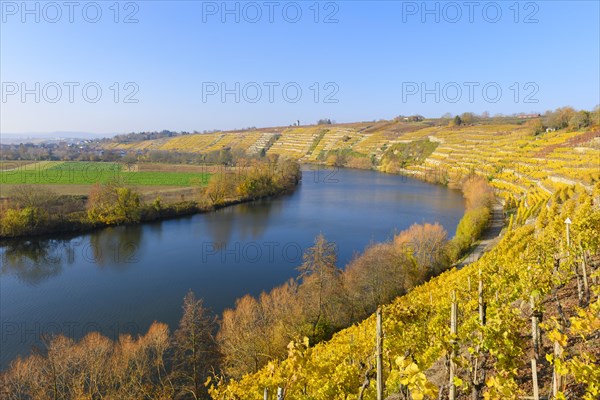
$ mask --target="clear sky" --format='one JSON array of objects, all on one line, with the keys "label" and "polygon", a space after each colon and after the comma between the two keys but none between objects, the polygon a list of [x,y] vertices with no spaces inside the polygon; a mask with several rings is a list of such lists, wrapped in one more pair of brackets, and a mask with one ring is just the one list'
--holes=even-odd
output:
[{"label": "clear sky", "polygon": [[407,2],[403,1],[268,1],[246,2],[161,1],[105,2],[27,2],[1,0],[0,71],[2,86],[0,130],[5,133],[22,133],[64,131],[106,133],[161,130],[186,131],[288,125],[297,120],[308,124],[325,117],[341,122],[372,120],[416,113],[432,117],[465,111],[498,113],[539,112],[566,105],[589,110],[600,102],[600,10],[598,1]]}]

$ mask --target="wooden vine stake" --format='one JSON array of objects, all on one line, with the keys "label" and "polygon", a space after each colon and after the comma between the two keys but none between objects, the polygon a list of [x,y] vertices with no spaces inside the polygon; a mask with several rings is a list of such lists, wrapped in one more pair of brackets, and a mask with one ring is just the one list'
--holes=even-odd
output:
[{"label": "wooden vine stake", "polygon": [[[554,341],[554,362],[553,377],[552,384],[553,398],[557,398],[556,397],[562,386],[562,377],[558,371],[556,364],[556,360],[558,360],[562,358],[563,349],[558,341]],[[562,332],[562,325],[559,321],[559,331]]]},{"label": "wooden vine stake", "polygon": [[[472,386],[472,399],[480,399],[480,392],[484,383],[484,378],[485,374],[482,370],[481,376],[479,373],[480,347],[478,343],[475,349],[475,359],[473,367]],[[481,327],[481,331],[478,333],[480,342],[481,344],[483,341],[483,329],[485,325],[485,306],[483,294],[483,285],[482,272],[480,267],[478,274],[478,297],[479,319]]]},{"label": "wooden vine stake", "polygon": [[532,315],[531,314],[532,332],[532,342],[534,354],[534,359],[537,360],[539,359],[539,353],[540,345],[541,341],[539,335],[540,330],[539,329],[539,323],[537,315],[536,308],[535,299],[533,295],[530,295],[530,303]]},{"label": "wooden vine stake", "polygon": [[452,292],[451,316],[450,331],[452,337],[451,341],[452,345],[452,349],[450,357],[449,385],[449,400],[456,400],[456,388],[454,384],[454,380],[456,367],[454,360],[456,356],[454,348],[455,342],[454,338],[457,334],[458,330],[457,329],[458,307],[456,300],[456,291]]},{"label": "wooden vine stake", "polygon": [[482,326],[485,326],[485,307],[483,293],[483,285],[482,274],[481,269],[479,269],[479,273],[478,294],[478,300],[479,316],[480,322]]},{"label": "wooden vine stake", "polygon": [[383,364],[382,349],[383,345],[382,330],[382,311],[380,306],[377,310],[376,319],[376,357],[377,379],[376,385],[377,387],[377,400],[383,400]]},{"label": "wooden vine stake", "polygon": [[577,288],[578,298],[578,303],[579,307],[583,307],[584,297],[583,280],[581,275],[579,271],[579,263],[576,262],[574,266],[575,273],[576,277]]},{"label": "wooden vine stake", "polygon": [[532,294],[530,297],[531,314],[532,334],[533,356],[531,360],[532,377],[533,395],[533,400],[539,400],[539,390],[537,372],[537,361],[539,357],[539,354],[541,342],[538,315],[536,309],[535,297]]},{"label": "wooden vine stake", "polygon": [[532,374],[533,394],[533,400],[539,400],[539,389],[538,385],[537,368],[537,362],[535,358],[532,358],[531,361]]},{"label": "wooden vine stake", "polygon": [[586,252],[582,252],[582,259],[581,263],[582,269],[583,282],[584,290],[584,303],[585,305],[589,304],[590,298],[590,294],[588,278],[587,273],[587,265]]}]

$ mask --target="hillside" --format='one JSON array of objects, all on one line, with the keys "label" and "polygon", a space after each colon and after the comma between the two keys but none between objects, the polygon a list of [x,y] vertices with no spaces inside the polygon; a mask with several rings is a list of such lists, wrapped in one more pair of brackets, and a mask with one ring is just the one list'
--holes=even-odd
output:
[{"label": "hillside", "polygon": [[[364,168],[376,168],[392,173],[419,174],[430,180],[442,181],[452,175],[466,175],[475,173],[485,175],[503,196],[526,194],[533,186],[549,195],[561,184],[583,183],[588,189],[600,180],[600,131],[597,126],[584,131],[559,130],[534,136],[526,125],[515,123],[493,123],[451,127],[422,122],[384,121],[380,122],[264,129],[264,130],[187,135],[172,138],[125,143],[112,142],[104,145],[108,149],[144,152],[156,150],[201,153],[230,149],[251,155],[263,153],[288,157],[305,162],[319,162]],[[428,140],[437,144],[435,150],[424,159],[403,165],[389,161],[386,156],[398,145]]]},{"label": "hillside", "polygon": [[[513,222],[498,245],[478,261],[463,268],[446,272],[383,307],[383,366],[386,395],[394,399],[448,398],[450,359],[454,362],[456,398],[514,399],[533,398],[531,359],[536,359],[540,398],[550,398],[554,390],[557,398],[594,400],[600,393],[600,285],[600,258],[598,254],[600,242],[600,185],[595,188],[595,200],[581,187],[565,187],[551,197],[548,208],[543,207],[536,219],[524,224]],[[213,383],[212,394],[214,399],[262,399],[265,387],[271,394],[282,388],[287,399],[375,399],[375,316],[339,332],[329,341],[312,346],[306,339],[290,344],[288,358],[282,361],[274,360],[256,374],[247,375],[239,380],[221,380]],[[532,321],[534,316],[539,323],[537,357],[533,350]],[[451,334],[450,319],[454,296],[457,309],[457,334]],[[564,222],[567,217],[572,219],[570,243],[566,242]],[[553,390],[553,373],[558,377]]]}]

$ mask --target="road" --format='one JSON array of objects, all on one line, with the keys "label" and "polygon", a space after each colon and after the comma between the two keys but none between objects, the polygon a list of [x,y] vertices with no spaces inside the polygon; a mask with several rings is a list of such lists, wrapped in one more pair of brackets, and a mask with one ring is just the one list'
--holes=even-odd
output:
[{"label": "road", "polygon": [[504,217],[503,206],[499,203],[495,203],[492,207],[492,214],[490,223],[483,233],[478,244],[455,266],[459,269],[478,260],[482,255],[496,244],[500,238],[500,234],[504,225]]}]

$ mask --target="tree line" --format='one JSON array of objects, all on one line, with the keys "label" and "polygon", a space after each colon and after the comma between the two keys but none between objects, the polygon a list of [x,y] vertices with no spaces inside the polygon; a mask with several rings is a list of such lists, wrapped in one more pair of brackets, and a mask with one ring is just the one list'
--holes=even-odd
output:
[{"label": "tree line", "polygon": [[78,342],[61,335],[45,338],[45,349],[36,351],[27,358],[18,358],[11,363],[10,369],[0,377],[0,397],[4,399],[34,399],[38,400],[53,399],[194,399],[205,398],[207,394],[203,379],[211,372],[211,366],[219,356],[213,333],[216,326],[216,319],[209,315],[201,300],[196,299],[190,291],[183,301],[183,315],[175,332],[171,334],[166,324],[154,322],[146,334],[136,337],[122,335],[114,341],[94,331]]},{"label": "tree line", "polygon": [[575,131],[587,128],[594,125],[600,125],[600,106],[597,106],[593,111],[581,110],[578,111],[571,107],[562,107],[552,111],[546,111],[541,117],[527,121],[526,126],[534,136],[544,133],[547,129],[554,130],[567,129],[571,131]]}]

